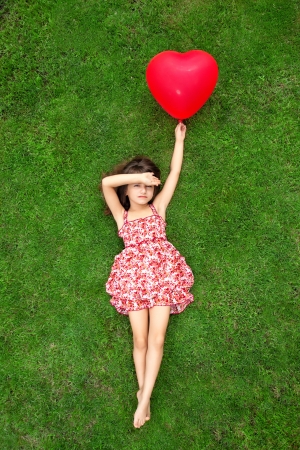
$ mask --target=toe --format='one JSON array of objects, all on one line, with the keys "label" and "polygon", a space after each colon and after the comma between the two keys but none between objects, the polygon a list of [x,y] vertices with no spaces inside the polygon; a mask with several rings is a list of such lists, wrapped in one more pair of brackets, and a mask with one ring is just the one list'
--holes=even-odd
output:
[{"label": "toe", "polygon": [[139,418],[134,418],[134,427],[136,428],[140,428],[141,426],[141,422]]}]

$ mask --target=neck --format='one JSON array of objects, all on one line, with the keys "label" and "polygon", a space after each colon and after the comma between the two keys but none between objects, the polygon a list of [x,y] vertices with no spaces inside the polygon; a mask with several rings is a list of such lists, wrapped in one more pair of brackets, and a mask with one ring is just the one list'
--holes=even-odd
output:
[{"label": "neck", "polygon": [[130,205],[129,210],[129,211],[134,212],[140,212],[138,211],[148,210],[150,208],[148,203],[144,205],[135,204],[133,201]]}]

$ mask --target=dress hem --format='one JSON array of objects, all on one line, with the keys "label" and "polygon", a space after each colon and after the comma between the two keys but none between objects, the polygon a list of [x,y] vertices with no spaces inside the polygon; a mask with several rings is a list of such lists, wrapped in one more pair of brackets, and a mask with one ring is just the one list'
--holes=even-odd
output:
[{"label": "dress hem", "polygon": [[[194,300],[193,296],[190,300],[186,300],[181,303],[171,304],[166,304],[165,302],[161,303],[156,303],[152,305],[146,304],[148,305],[139,305],[139,307],[130,309],[131,308],[123,309],[122,307],[118,307],[117,303],[119,302],[112,300],[110,300],[111,305],[117,310],[117,312],[123,315],[128,315],[129,312],[136,311],[140,311],[144,309],[150,309],[156,306],[168,306],[172,309],[170,309],[170,314],[179,314],[185,310]],[[180,307],[180,309],[178,312],[178,307]]]}]

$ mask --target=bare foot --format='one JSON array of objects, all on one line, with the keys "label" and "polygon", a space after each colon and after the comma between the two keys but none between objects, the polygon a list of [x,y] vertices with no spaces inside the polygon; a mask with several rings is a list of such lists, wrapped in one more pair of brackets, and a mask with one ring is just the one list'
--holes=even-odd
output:
[{"label": "bare foot", "polygon": [[138,405],[137,409],[134,415],[134,426],[135,428],[139,428],[145,424],[147,413],[148,408],[149,404],[148,403],[144,403],[141,401]]},{"label": "bare foot", "polygon": [[[148,406],[146,416],[146,419],[144,420],[149,421],[151,416],[150,415],[150,400]],[[141,400],[141,391],[140,389],[137,393],[137,397],[139,404]]]}]

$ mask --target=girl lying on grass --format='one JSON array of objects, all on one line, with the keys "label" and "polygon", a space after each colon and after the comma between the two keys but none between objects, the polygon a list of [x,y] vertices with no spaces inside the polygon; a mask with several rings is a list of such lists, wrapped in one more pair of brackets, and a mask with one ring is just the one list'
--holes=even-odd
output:
[{"label": "girl lying on grass", "polygon": [[189,290],[193,284],[193,273],[184,258],[166,238],[165,227],[166,209],[174,193],[179,177],[182,164],[186,126],[180,122],[175,129],[175,145],[169,174],[162,190],[160,190],[160,171],[150,159],[143,157],[137,157],[125,164],[116,168],[113,174],[102,179],[102,189],[108,209],[114,217],[118,227],[118,235],[124,239],[125,249],[116,256],[105,288],[111,296],[111,303],[119,313],[128,315],[133,333],[133,355],[139,389],[137,393],[138,404],[134,417],[134,426],[139,429],[150,417],[150,399],[161,364],[165,336],[170,314],[179,314],[194,300]]}]

